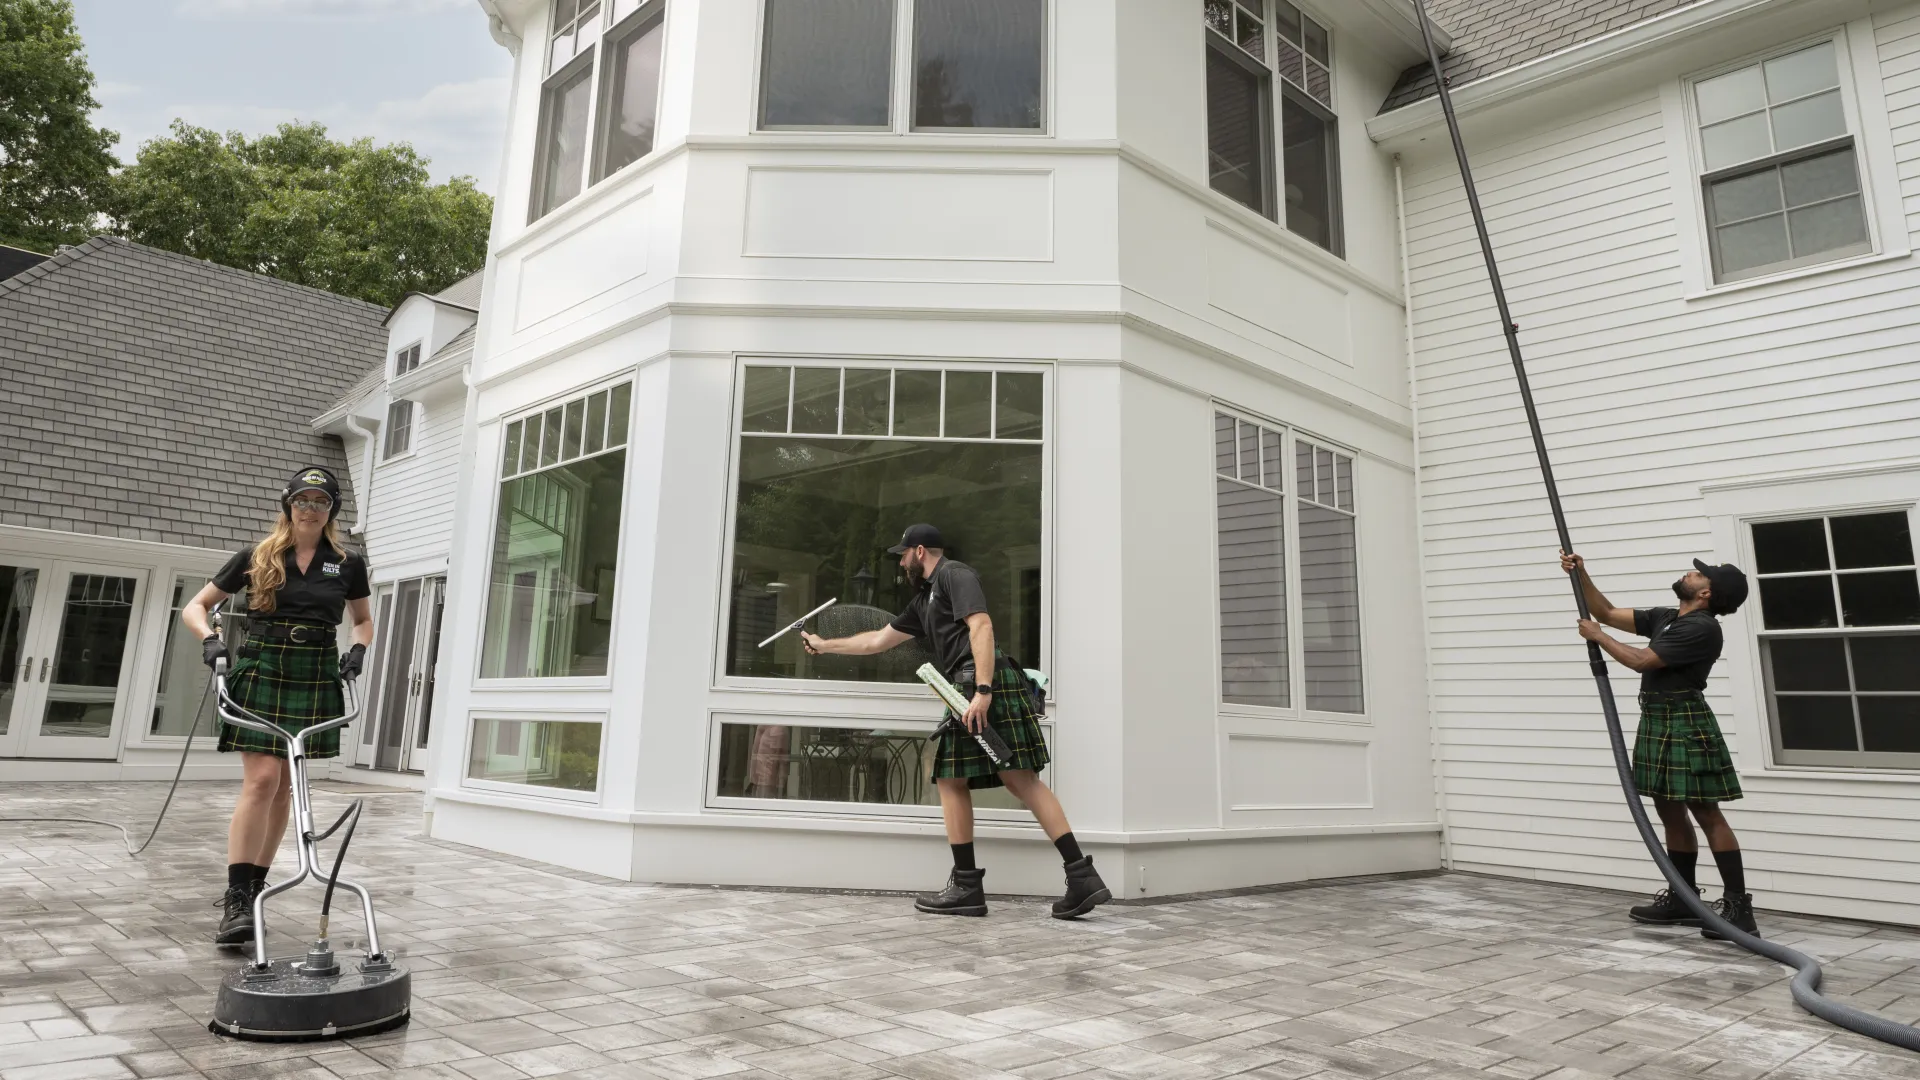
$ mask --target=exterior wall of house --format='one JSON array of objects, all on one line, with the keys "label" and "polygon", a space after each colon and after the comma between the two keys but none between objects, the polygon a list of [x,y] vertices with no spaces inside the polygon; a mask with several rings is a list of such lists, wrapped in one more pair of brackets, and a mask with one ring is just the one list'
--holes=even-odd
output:
[{"label": "exterior wall of house", "polygon": [[[1907,5],[1852,20],[1842,28],[1860,89],[1856,117],[1870,202],[1882,209],[1877,258],[1719,290],[1705,288],[1703,242],[1680,77],[1833,27],[1795,26],[1768,40],[1734,27],[1650,75],[1541,123],[1477,116],[1471,152],[1575,541],[1611,600],[1640,607],[1673,602],[1667,587],[1697,555],[1754,569],[1749,518],[1863,508],[1910,508],[1920,495],[1920,370],[1915,364],[1920,273],[1908,256],[1920,146],[1920,9]],[[1453,161],[1410,154],[1406,179],[1422,463],[1421,496],[1434,703],[1452,865],[1460,869],[1641,890],[1656,880],[1625,813],[1554,551],[1557,546]],[[1915,923],[1920,917],[1920,851],[1912,822],[1920,785],[1912,771],[1791,767],[1773,760],[1757,643],[1759,591],[1740,614],[1722,620],[1728,645],[1707,692],[1734,749],[1747,794],[1728,814],[1747,852],[1748,879],[1760,907]],[[1614,667],[1615,693],[1632,739],[1637,676]]]}]

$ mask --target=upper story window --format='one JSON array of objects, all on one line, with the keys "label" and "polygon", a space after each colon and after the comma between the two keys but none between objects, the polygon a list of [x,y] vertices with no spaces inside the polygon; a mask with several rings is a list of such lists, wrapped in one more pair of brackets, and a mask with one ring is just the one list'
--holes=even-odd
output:
[{"label": "upper story window", "polygon": [[1843,91],[1837,41],[1828,41],[1781,54],[1693,83],[1692,94],[1715,282],[1726,283],[1871,252],[1856,133]]},{"label": "upper story window", "polygon": [[[1268,217],[1282,221],[1289,230],[1334,253],[1342,253],[1341,206],[1337,149],[1337,118],[1333,110],[1330,36],[1326,28],[1287,0],[1202,0],[1207,33],[1206,69],[1209,179],[1212,188]],[[1277,116],[1279,153],[1273,148]]]},{"label": "upper story window", "polygon": [[665,0],[555,0],[547,56],[548,74],[542,91],[531,220],[539,218],[578,195],[585,188],[653,150],[658,103]]},{"label": "upper story window", "polygon": [[418,368],[421,361],[421,344],[417,342],[396,352],[395,356],[394,373],[395,377],[403,376]]},{"label": "upper story window", "polygon": [[[1046,0],[765,0],[759,119],[761,129],[840,129],[890,131],[897,129],[896,88],[904,88],[910,128],[919,131],[1041,131],[1045,125]],[[910,55],[896,57],[899,21],[909,22]]]},{"label": "upper story window", "polygon": [[382,460],[388,460],[407,453],[411,450],[411,439],[415,412],[414,403],[409,400],[397,400],[390,403],[384,428]]}]

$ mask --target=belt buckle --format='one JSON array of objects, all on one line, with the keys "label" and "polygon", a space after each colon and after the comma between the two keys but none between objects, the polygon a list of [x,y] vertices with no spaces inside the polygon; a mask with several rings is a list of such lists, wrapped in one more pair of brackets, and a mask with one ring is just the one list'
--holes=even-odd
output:
[{"label": "belt buckle", "polygon": [[305,625],[297,624],[289,629],[289,640],[296,644],[303,644],[319,640],[318,636],[311,639],[305,636],[306,632],[316,629]]}]

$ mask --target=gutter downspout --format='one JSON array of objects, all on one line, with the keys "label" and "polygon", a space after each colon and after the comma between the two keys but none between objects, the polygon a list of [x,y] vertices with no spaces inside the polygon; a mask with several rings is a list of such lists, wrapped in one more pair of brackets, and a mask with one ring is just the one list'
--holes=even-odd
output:
[{"label": "gutter downspout", "polygon": [[367,537],[372,517],[374,455],[377,431],[363,428],[350,408],[343,418],[349,431],[363,440],[363,460],[360,474],[364,482],[356,485],[355,493],[358,504],[358,524],[363,538]]},{"label": "gutter downspout", "polygon": [[1436,814],[1440,827],[1442,869],[1454,869],[1448,813],[1445,768],[1433,683],[1433,670],[1422,487],[1421,433],[1414,309],[1402,160],[1400,153],[1393,157],[1399,234],[1404,320],[1404,350],[1406,358],[1414,475],[1414,502],[1421,636],[1431,758],[1436,799]]}]

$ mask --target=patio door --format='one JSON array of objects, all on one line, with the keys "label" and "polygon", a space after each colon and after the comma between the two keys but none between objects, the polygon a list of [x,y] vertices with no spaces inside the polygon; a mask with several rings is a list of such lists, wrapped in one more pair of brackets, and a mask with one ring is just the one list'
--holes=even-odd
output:
[{"label": "patio door", "polygon": [[145,570],[107,565],[9,559],[0,569],[0,750],[2,756],[54,758],[116,758],[133,670],[132,642],[143,611],[146,588]]},{"label": "patio door", "polygon": [[445,577],[409,579],[380,589],[375,598],[376,640],[367,691],[371,696],[354,763],[388,771],[422,771],[431,723],[430,708],[445,589]]}]

